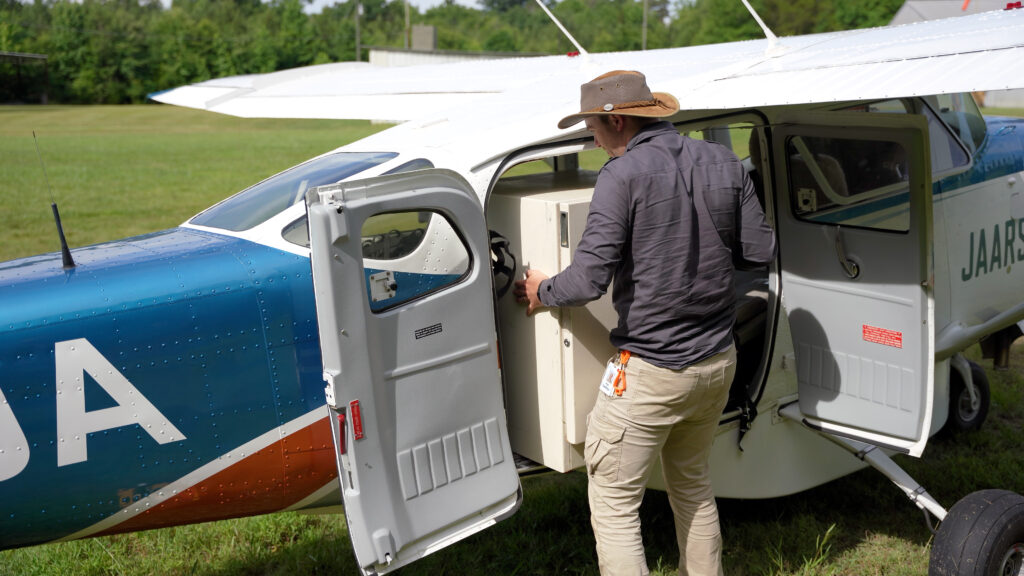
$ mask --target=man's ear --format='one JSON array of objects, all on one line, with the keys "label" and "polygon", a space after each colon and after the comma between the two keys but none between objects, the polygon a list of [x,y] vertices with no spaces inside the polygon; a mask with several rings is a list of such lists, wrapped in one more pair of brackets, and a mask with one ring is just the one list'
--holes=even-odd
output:
[{"label": "man's ear", "polygon": [[622,132],[626,125],[626,117],[622,115],[613,114],[608,116],[609,120],[616,132]]}]

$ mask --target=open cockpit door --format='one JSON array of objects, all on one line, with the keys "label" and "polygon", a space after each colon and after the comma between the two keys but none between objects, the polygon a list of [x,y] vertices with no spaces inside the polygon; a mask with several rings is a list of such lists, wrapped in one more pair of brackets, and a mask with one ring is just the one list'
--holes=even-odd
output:
[{"label": "open cockpit door", "polygon": [[480,203],[468,184],[453,172],[433,170],[370,179],[318,188],[307,193],[312,268],[327,395],[338,458],[344,505],[356,557],[364,574],[384,574],[493,524],[517,510],[522,494],[508,438],[498,362],[488,238]]},{"label": "open cockpit door", "polygon": [[932,420],[934,364],[931,185],[927,124],[921,115],[858,112],[789,114],[775,126],[772,136],[773,165],[779,204],[777,226],[780,241],[782,297],[792,335],[799,386],[799,407],[803,420],[815,429],[920,456],[929,435]]}]

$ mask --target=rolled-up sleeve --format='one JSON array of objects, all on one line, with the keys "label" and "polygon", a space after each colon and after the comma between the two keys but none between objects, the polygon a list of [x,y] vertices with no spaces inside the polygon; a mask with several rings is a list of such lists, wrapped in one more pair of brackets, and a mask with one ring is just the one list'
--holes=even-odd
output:
[{"label": "rolled-up sleeve", "polygon": [[591,202],[584,232],[571,263],[565,270],[542,282],[537,295],[545,306],[579,306],[599,298],[605,294],[613,276],[622,259],[623,249],[628,237],[630,226],[629,194],[625,186],[606,170],[597,181]]}]

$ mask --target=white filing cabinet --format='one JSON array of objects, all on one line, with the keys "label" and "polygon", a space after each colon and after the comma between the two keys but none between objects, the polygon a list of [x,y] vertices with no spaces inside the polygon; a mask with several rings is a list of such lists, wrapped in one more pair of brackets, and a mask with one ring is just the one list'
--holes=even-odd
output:
[{"label": "white filing cabinet", "polygon": [[[528,318],[525,314],[525,307],[517,304],[511,290],[498,302],[498,321],[510,438],[513,451],[555,470],[564,472],[583,465],[582,451],[586,433],[586,418],[593,406],[606,362],[616,352],[608,340],[608,332],[617,322],[609,293],[584,307],[544,310]],[[552,275],[568,266],[584,229],[596,173],[543,173],[503,179],[492,193],[487,207],[488,227],[505,236],[518,260],[517,278],[522,278],[527,266]]]}]

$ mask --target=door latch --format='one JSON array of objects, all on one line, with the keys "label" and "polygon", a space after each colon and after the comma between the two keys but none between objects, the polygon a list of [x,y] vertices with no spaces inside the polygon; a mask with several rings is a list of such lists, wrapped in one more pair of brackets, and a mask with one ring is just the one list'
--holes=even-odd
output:
[{"label": "door latch", "polygon": [[856,279],[859,275],[859,266],[854,260],[850,259],[846,256],[841,237],[842,237],[841,228],[840,226],[836,226],[835,246],[837,257],[845,273],[850,279]]}]

